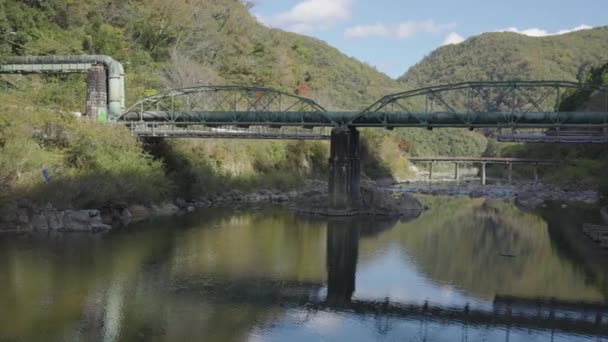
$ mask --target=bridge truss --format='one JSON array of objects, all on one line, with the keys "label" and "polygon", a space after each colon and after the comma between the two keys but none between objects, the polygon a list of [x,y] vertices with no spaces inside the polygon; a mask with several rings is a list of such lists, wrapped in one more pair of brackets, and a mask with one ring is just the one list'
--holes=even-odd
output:
[{"label": "bridge truss", "polygon": [[[508,82],[469,82],[423,88],[385,96],[350,120],[347,125],[374,127],[469,127],[551,128],[574,127],[608,127],[608,88],[563,81],[510,81]],[[576,107],[564,108],[560,106],[561,101],[573,94],[574,90],[582,90],[591,95],[592,101]]]},{"label": "bridge truss", "polygon": [[120,121],[150,121],[160,123],[177,123],[208,126],[233,125],[241,127],[258,126],[280,127],[285,126],[293,126],[312,127],[313,123],[318,126],[332,126],[337,124],[326,113],[324,108],[312,100],[273,89],[260,87],[230,86],[202,86],[189,88],[172,90],[140,100],[128,109],[121,117]]}]

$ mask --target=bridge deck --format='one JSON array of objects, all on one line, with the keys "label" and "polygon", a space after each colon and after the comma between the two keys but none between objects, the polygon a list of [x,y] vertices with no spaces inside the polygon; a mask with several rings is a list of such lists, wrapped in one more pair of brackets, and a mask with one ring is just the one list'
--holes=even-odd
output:
[{"label": "bridge deck", "polygon": [[143,112],[130,111],[124,114],[120,121],[133,122],[164,122],[168,124],[211,125],[288,126],[333,127],[344,125],[355,127],[370,127],[391,129],[402,127],[441,128],[445,127],[464,128],[575,128],[579,129],[596,128],[608,128],[608,112],[541,112],[519,113],[486,112],[476,113],[448,113],[442,112],[428,113],[424,112],[408,113],[390,112],[386,113],[380,112],[369,113],[355,122],[350,122],[360,116],[360,112],[322,112],[238,111],[156,111],[148,110]]},{"label": "bridge deck", "polygon": [[141,124],[130,124],[130,128],[133,135],[140,137],[183,138],[232,139],[262,139],[285,140],[329,140],[331,136],[331,130],[323,128],[308,129],[299,127],[274,128],[258,126],[245,127],[229,126],[211,127],[183,125],[168,125],[164,123],[156,124]]}]

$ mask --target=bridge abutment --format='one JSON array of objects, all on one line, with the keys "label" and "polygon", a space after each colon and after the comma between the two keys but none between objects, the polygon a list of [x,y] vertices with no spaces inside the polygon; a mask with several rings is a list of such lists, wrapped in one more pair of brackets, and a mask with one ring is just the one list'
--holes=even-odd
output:
[{"label": "bridge abutment", "polygon": [[361,160],[359,132],[355,128],[343,127],[333,128],[331,135],[331,148],[330,161],[329,194],[330,206],[335,209],[355,209],[361,206],[360,176],[361,170]]}]

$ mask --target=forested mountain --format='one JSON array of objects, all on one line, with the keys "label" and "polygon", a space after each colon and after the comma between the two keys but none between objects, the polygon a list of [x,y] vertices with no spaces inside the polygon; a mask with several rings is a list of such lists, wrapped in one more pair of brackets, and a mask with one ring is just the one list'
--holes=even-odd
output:
[{"label": "forested mountain", "polygon": [[373,68],[343,54],[336,49],[319,40],[262,26],[249,12],[247,3],[237,0],[133,0],[129,1],[113,0],[72,1],[66,0],[27,0],[23,1],[5,0],[0,3],[0,37],[0,55],[47,54],[108,54],[125,64],[128,78],[127,95],[130,101],[167,87],[183,87],[198,84],[236,84],[269,86],[313,97],[327,107],[346,109],[360,108],[374,101],[382,95],[397,89],[399,84]]},{"label": "forested mountain", "polygon": [[[247,3],[237,0],[2,0],[0,4],[0,57],[12,55],[77,54],[107,54],[122,62],[126,70],[127,105],[145,96],[152,95],[165,89],[203,84],[234,84],[267,86],[313,98],[329,109],[355,109],[365,107],[386,93],[397,90],[401,85],[387,76],[318,40],[265,27],[250,15]],[[173,197],[192,198],[227,189],[280,188],[296,186],[309,177],[326,177],[329,145],[323,142],[250,141],[189,139],[165,141],[159,146],[143,146],[121,125],[105,125],[77,119],[70,112],[83,111],[85,104],[85,75],[0,75],[17,87],[7,92],[0,90],[0,202],[25,198],[65,207],[95,208],[110,203],[148,203]],[[382,155],[392,160],[379,160],[376,145],[371,154],[373,170],[406,171],[392,169],[406,162],[396,140],[387,137],[383,142]],[[53,180],[47,183],[40,175],[41,169],[47,170]]]},{"label": "forested mountain", "polygon": [[608,26],[559,35],[544,37],[531,37],[511,32],[485,33],[468,39],[460,44],[443,46],[432,53],[410,69],[397,80],[412,86],[424,86],[473,81],[538,80],[581,80],[590,68],[608,62]]},{"label": "forested mountain", "polygon": [[[429,84],[452,83],[470,79],[574,79],[585,74],[588,66],[599,64],[608,51],[608,27],[547,38],[531,38],[514,34],[485,34],[458,45],[442,47],[414,67],[398,82],[317,39],[265,27],[250,14],[248,2],[238,0],[4,0],[0,4],[0,56],[59,54],[108,54],[125,64],[127,105],[138,99],[171,88],[205,84],[234,84],[267,86],[313,98],[328,109],[356,109],[366,107],[385,94]],[[7,92],[0,86],[0,202],[13,198],[27,197],[69,207],[94,207],[108,203],[158,201],[172,196],[195,197],[220,189],[263,187],[289,187],[308,177],[326,177],[328,144],[316,142],[257,142],[198,140],[176,140],[165,143],[154,151],[147,150],[123,128],[78,120],[68,112],[83,111],[85,104],[85,75],[75,75],[35,76],[0,75],[0,80],[8,81],[17,87]],[[487,139],[479,133],[460,130],[441,130],[397,129],[392,132],[381,130],[363,131],[365,155],[364,172],[373,177],[399,176],[407,172],[406,155],[480,155],[486,148]],[[54,181],[46,183],[40,175],[40,169],[48,170]]]}]

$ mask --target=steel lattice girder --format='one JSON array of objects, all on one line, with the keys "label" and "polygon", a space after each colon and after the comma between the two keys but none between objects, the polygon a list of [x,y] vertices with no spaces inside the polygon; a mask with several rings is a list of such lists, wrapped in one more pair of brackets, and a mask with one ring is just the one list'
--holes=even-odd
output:
[{"label": "steel lattice girder", "polygon": [[121,117],[121,121],[163,121],[206,123],[254,123],[259,124],[281,122],[291,123],[304,121],[303,116],[307,116],[307,121],[319,122],[328,125],[337,125],[326,114],[325,109],[312,100],[272,89],[260,87],[226,86],[205,86],[172,90],[139,101],[128,109]]}]

